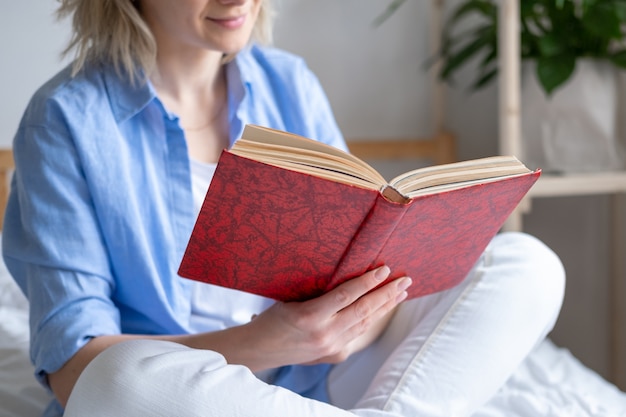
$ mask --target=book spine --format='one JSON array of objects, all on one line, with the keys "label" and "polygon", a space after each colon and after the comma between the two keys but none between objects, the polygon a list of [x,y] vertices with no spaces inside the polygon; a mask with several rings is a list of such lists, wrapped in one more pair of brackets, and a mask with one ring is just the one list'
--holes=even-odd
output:
[{"label": "book spine", "polygon": [[326,289],[328,291],[344,282],[379,266],[375,260],[379,259],[379,254],[411,205],[389,201],[383,194],[379,194],[374,204],[368,214],[364,219],[350,244],[345,251]]},{"label": "book spine", "polygon": [[391,279],[405,275],[413,278],[413,286],[408,289],[409,299],[449,289],[460,283],[467,275],[512,211],[537,179],[540,173],[537,172],[489,183],[477,184],[463,188],[440,193],[416,197],[392,234],[388,238],[386,245],[378,255],[379,262],[383,262],[392,269]]}]

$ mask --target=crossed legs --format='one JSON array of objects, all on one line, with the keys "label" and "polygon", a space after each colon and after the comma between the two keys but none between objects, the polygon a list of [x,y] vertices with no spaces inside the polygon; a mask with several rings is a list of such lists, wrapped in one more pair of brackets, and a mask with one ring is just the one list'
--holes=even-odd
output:
[{"label": "crossed legs", "polygon": [[253,417],[282,416],[314,417],[469,416],[495,394],[534,346],[543,339],[555,323],[561,305],[564,288],[563,268],[556,255],[536,239],[520,233],[508,233],[496,236],[465,281],[451,290],[406,302],[399,308],[389,327],[377,342],[333,368],[329,375],[328,386],[332,405],[302,397],[289,390],[264,383],[243,366],[230,365],[216,352],[190,349],[174,343],[139,340],[121,343],[106,350],[93,360],[80,377],[67,405],[65,416],[117,416],[121,415]]}]

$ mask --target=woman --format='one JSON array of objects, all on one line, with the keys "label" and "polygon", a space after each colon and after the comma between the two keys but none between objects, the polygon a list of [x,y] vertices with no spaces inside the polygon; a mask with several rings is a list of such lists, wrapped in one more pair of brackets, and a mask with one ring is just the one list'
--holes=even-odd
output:
[{"label": "woman", "polygon": [[45,415],[89,416],[127,415],[312,416],[470,415],[493,396],[528,352],[550,330],[557,317],[563,293],[563,270],[556,256],[537,240],[519,233],[497,236],[464,282],[452,290],[403,303],[410,278],[405,276],[371,292],[390,272],[386,266],[367,273],[314,300],[301,303],[277,303],[255,296],[177,278],[176,271],[221,150],[233,144],[246,122],[265,125],[310,137],[346,149],[319,83],[299,58],[249,41],[267,40],[271,15],[269,0],[113,0],[107,1],[61,0],[60,15],[73,15],[74,36],[69,50],[77,48],[76,63],[46,83],[32,98],[14,140],[16,167],[4,230],[3,254],[9,269],[31,302],[31,354],[39,380],[54,392],[56,399]]}]

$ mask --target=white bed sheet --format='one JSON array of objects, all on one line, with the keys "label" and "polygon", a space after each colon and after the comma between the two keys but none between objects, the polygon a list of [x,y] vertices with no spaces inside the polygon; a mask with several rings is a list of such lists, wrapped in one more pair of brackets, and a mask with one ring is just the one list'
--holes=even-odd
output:
[{"label": "white bed sheet", "polygon": [[[577,360],[567,349],[559,348],[547,339],[536,348],[503,388],[475,417],[615,417],[626,416],[626,395]],[[28,343],[29,339],[27,301],[8,273],[4,264],[0,261],[0,417],[38,417],[51,399],[50,394],[36,382],[28,354]]]},{"label": "white bed sheet", "polygon": [[28,347],[29,341],[28,314],[28,302],[20,290],[11,278],[3,262],[0,262],[0,417],[35,417],[40,416],[44,408],[51,401],[51,395],[35,380],[34,371],[29,359]]}]

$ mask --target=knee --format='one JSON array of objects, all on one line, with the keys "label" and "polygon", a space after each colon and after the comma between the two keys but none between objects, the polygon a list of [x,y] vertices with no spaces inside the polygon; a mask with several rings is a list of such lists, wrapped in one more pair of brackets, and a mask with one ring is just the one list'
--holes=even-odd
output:
[{"label": "knee", "polygon": [[565,288],[565,272],[562,262],[555,252],[540,240],[528,234],[517,232],[506,232],[498,235],[494,240],[494,254],[506,269],[505,274],[513,278],[517,282],[515,286],[516,290],[520,291],[519,297],[523,298],[538,314],[544,312],[551,328],[559,314],[563,300]]},{"label": "knee", "polygon": [[148,340],[131,340],[113,345],[96,356],[80,375],[79,383],[92,383],[96,381],[100,384],[108,384],[117,387],[122,386],[130,389],[135,382],[140,383],[135,376],[140,372],[144,377],[163,369],[167,363],[165,359],[169,356],[188,350],[185,346],[171,342]]},{"label": "knee", "polygon": [[[91,361],[81,374],[69,398],[64,416],[96,415],[116,415],[112,410],[118,409],[129,415],[133,415],[133,410],[141,414],[142,402],[159,395],[153,394],[159,390],[158,385],[169,378],[179,378],[179,375],[173,375],[170,369],[175,368],[180,359],[190,348],[171,342],[144,340],[133,340],[116,344],[103,351]],[[223,356],[211,351],[215,356],[216,367],[224,363]]]}]

